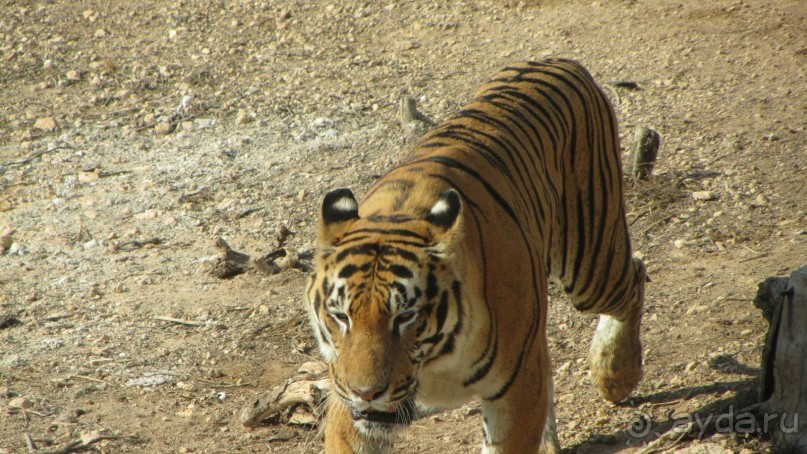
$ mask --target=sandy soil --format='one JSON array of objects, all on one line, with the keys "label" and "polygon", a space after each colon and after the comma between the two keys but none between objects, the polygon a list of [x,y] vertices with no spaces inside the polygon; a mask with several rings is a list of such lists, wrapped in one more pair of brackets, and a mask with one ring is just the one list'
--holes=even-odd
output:
[{"label": "sandy soil", "polygon": [[[79,441],[95,452],[320,452],[317,430],[279,417],[248,430],[236,418],[256,397],[293,376],[317,355],[303,315],[301,296],[319,202],[328,189],[349,185],[360,195],[374,179],[402,157],[417,135],[398,126],[398,102],[412,96],[424,114],[437,121],[448,117],[494,71],[514,60],[564,55],[584,62],[613,99],[620,120],[625,154],[634,146],[633,129],[644,125],[660,132],[663,144],[653,180],[628,186],[629,219],[637,252],[646,260],[653,281],[647,287],[646,378],[628,402],[617,406],[601,401],[588,380],[585,359],[594,318],[575,313],[553,287],[550,327],[560,438],[568,452],[638,452],[645,428],[650,441],[684,415],[715,416],[744,408],[754,397],[766,324],[752,303],[757,283],[769,276],[786,275],[807,261],[807,34],[807,10],[801,0],[699,1],[683,0],[358,2],[203,0],[122,2],[9,0],[0,7],[0,307],[0,452],[49,452]],[[477,452],[481,442],[478,408],[474,404],[423,418],[402,436],[398,452]],[[253,269],[225,280],[210,274],[220,252],[214,243],[221,236],[236,250],[257,257],[281,247],[290,254],[273,276]],[[708,430],[668,447],[711,452],[759,452],[769,448],[764,437]],[[695,200],[692,193],[709,191],[709,200]]]}]

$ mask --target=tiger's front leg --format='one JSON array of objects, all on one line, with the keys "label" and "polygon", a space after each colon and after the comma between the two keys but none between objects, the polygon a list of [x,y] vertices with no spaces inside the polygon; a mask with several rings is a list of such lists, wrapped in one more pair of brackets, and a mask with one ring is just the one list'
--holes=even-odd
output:
[{"label": "tiger's front leg", "polygon": [[350,411],[346,405],[339,397],[332,395],[329,400],[324,434],[325,454],[351,454],[355,453],[368,454],[390,454],[393,450],[392,433],[388,437],[380,436],[374,436],[360,432],[351,416]]},{"label": "tiger's front leg", "polygon": [[529,357],[525,359],[525,365],[505,394],[496,400],[482,400],[483,423],[483,454],[510,454],[533,453],[554,454],[560,452],[555,426],[552,391],[552,380],[546,340],[542,339],[532,348]]}]

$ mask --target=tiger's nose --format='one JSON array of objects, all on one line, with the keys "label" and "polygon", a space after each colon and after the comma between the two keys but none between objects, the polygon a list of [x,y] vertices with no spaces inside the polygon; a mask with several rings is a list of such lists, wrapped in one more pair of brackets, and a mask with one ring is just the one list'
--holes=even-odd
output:
[{"label": "tiger's nose", "polygon": [[370,402],[379,398],[388,388],[388,383],[383,385],[376,385],[369,387],[358,387],[350,386],[351,391],[356,395],[366,402]]}]

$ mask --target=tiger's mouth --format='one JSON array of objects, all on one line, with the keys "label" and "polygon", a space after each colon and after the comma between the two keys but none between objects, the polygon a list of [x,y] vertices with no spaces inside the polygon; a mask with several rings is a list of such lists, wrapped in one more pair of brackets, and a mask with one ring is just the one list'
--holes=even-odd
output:
[{"label": "tiger's mouth", "polygon": [[390,411],[384,411],[371,409],[361,410],[350,407],[351,416],[355,423],[363,422],[375,426],[408,426],[418,415],[414,401],[411,399],[406,399]]},{"label": "tiger's mouth", "polygon": [[400,424],[404,423],[400,419],[397,412],[369,411],[360,411],[355,409],[351,409],[351,415],[354,421],[361,421],[359,420],[390,425]]}]

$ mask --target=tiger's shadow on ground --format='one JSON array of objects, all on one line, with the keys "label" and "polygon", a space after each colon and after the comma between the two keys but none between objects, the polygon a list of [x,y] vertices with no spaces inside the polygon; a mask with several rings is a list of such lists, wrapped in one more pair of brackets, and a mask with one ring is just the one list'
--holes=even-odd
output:
[{"label": "tiger's shadow on ground", "polygon": [[[703,440],[717,433],[731,433],[735,436],[741,437],[758,436],[760,427],[752,425],[755,417],[746,409],[758,402],[759,370],[742,364],[729,355],[720,355],[709,360],[709,367],[722,372],[746,375],[748,379],[742,380],[719,382],[710,385],[685,388],[635,396],[618,405],[635,409],[635,417],[629,427],[611,434],[594,434],[590,439],[574,445],[564,447],[562,454],[615,453],[624,449],[641,447],[653,442],[677,427],[682,427],[691,422],[693,429],[681,437],[680,441],[696,439]],[[731,396],[714,402],[690,412],[676,414],[679,407],[697,396],[723,394],[730,392]],[[675,439],[665,441],[659,448],[675,444]]]}]

